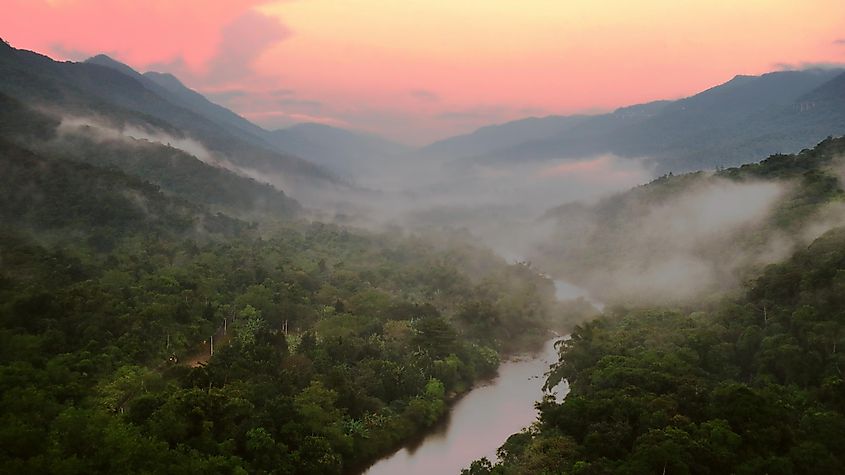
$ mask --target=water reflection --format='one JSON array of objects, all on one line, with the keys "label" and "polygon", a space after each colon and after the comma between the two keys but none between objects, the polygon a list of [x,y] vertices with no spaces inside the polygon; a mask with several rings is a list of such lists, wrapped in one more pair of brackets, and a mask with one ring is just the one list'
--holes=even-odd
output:
[{"label": "water reflection", "polygon": [[[366,471],[366,475],[408,475],[457,474],[474,460],[484,457],[494,460],[496,450],[512,434],[531,424],[536,418],[535,402],[543,397],[542,388],[549,365],[558,359],[554,344],[555,339],[547,342],[539,354],[502,364],[497,378],[486,385],[474,389],[454,405],[447,420],[414,447],[407,447],[380,461]],[[568,387],[563,384],[556,389],[558,398],[568,392]]]}]

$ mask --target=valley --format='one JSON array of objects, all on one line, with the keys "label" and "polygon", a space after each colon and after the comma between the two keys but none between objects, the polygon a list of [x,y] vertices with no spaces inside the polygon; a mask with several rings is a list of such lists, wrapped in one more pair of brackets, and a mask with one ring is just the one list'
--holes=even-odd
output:
[{"label": "valley", "polygon": [[[203,95],[169,72],[139,71],[102,53],[83,61],[61,61],[0,41],[0,473],[423,474],[842,473],[845,438],[843,281],[845,258],[845,70],[833,64],[741,76],[694,94],[593,113],[531,117],[486,126],[419,146],[339,123],[303,122],[277,127],[263,126],[211,100],[236,93],[222,89]],[[316,104],[284,90],[274,92],[284,103]],[[440,99],[417,89],[415,99],[434,104]]]}]

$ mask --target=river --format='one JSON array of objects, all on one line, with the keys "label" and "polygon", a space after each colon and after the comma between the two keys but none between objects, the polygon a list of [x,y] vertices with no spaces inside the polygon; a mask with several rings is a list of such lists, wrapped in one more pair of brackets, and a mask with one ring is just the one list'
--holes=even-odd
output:
[{"label": "river", "polygon": [[[496,451],[510,436],[531,424],[538,416],[533,404],[544,396],[542,388],[549,365],[557,361],[557,352],[553,344],[561,338],[555,338],[546,342],[542,350],[536,354],[501,363],[497,378],[475,388],[454,404],[446,418],[420,441],[412,446],[408,446],[377,462],[366,471],[364,475],[457,475],[473,461],[487,456],[491,461],[496,460]],[[561,300],[583,298],[598,308],[602,308],[601,304],[593,299],[582,289],[562,281],[555,281],[556,297]],[[554,391],[559,401],[568,391],[568,386],[564,380]]]},{"label": "river", "polygon": [[[474,460],[485,457],[495,461],[496,451],[510,435],[531,424],[537,418],[534,402],[543,397],[542,387],[550,364],[557,360],[557,353],[554,347],[555,338],[547,342],[538,354],[506,362],[500,365],[498,377],[484,385],[476,387],[453,405],[447,418],[413,447],[406,447],[381,460],[364,472],[368,475],[457,475]],[[559,399],[569,391],[563,382],[556,390],[556,395]]]}]

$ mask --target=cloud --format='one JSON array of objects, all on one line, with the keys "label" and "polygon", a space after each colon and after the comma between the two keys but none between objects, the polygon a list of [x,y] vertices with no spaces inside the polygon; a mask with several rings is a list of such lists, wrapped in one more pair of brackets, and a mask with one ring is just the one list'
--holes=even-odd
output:
[{"label": "cloud", "polygon": [[86,136],[97,141],[124,141],[131,143],[142,141],[166,145],[180,150],[206,163],[219,166],[224,161],[210,152],[202,143],[190,137],[185,136],[179,137],[147,125],[135,124],[124,124],[120,126],[109,124],[108,120],[89,117],[76,117],[69,116],[63,117],[57,129],[58,135],[75,134]]},{"label": "cloud", "polygon": [[257,12],[249,9],[236,19],[224,27],[221,32],[221,40],[216,54],[209,63],[208,70],[204,75],[206,84],[221,84],[230,83],[254,74],[252,69],[254,61],[269,47],[287,38],[291,35],[290,31],[275,18]]},{"label": "cloud", "polygon": [[785,71],[805,70],[814,69],[841,69],[845,68],[845,63],[841,62],[801,62],[799,63],[776,63],[771,66],[776,70]]},{"label": "cloud", "polygon": [[276,104],[283,107],[291,107],[299,109],[305,109],[318,110],[323,107],[323,103],[319,101],[306,99],[286,98],[276,100]]},{"label": "cloud", "polygon": [[338,125],[344,123],[341,119],[329,116],[324,110],[324,102],[305,97],[300,97],[296,91],[290,89],[252,90],[233,88],[220,90],[204,93],[209,99],[237,111],[242,115],[264,127],[271,129],[285,127],[301,121],[328,123]]},{"label": "cloud", "polygon": [[262,111],[251,111],[241,114],[246,118],[263,126],[267,129],[271,129],[284,128],[299,123],[318,123],[347,128],[351,127],[349,123],[341,119],[330,116],[324,116],[313,114],[279,110],[266,110]]},{"label": "cloud", "polygon": [[438,119],[453,121],[477,121],[482,120],[488,122],[498,121],[507,112],[504,106],[477,106],[464,109],[441,112],[435,116]]},{"label": "cloud", "polygon": [[703,173],[682,178],[684,186],[673,192],[670,198],[658,193],[634,190],[623,199],[611,198],[592,207],[574,204],[558,208],[549,214],[557,228],[552,237],[546,240],[535,257],[584,287],[607,302],[662,302],[695,297],[734,285],[741,269],[778,260],[800,239],[775,232],[761,232],[762,227],[782,198],[788,194],[791,186],[786,182],[763,181],[734,182]]},{"label": "cloud", "polygon": [[[83,0],[63,1],[33,0],[9,0],[3,3],[3,14],[0,18],[0,29],[15,46],[56,54],[61,59],[77,59],[82,54],[89,56],[105,52],[137,69],[144,69],[151,64],[183,64],[185,68],[195,73],[201,72],[217,54],[227,26],[269,0],[232,0],[211,2],[206,0],[151,0],[140,2],[126,0]],[[38,19],[33,21],[20,21],[25,18]]]},{"label": "cloud", "polygon": [[294,96],[296,93],[296,91],[289,89],[277,89],[275,90],[267,91],[266,94],[267,95],[274,98],[280,98]]},{"label": "cloud", "polygon": [[838,45],[845,45],[845,38],[838,38],[833,41],[833,44]]},{"label": "cloud", "polygon": [[[66,48],[62,43],[58,43],[51,44],[48,50],[51,54],[73,61],[83,61],[91,57],[91,54],[74,48]],[[117,52],[113,51],[108,52],[104,51],[101,51],[102,54],[113,57],[117,56]]]},{"label": "cloud", "polygon": [[578,160],[566,160],[543,167],[534,173],[534,177],[547,180],[557,180],[562,179],[577,180],[581,182],[594,184],[603,183],[639,183],[647,177],[643,161],[632,159],[625,159],[610,155],[603,155],[592,159]]},{"label": "cloud", "polygon": [[409,95],[414,98],[421,101],[426,102],[438,102],[440,99],[439,95],[434,92],[428,90],[422,89],[417,89],[409,91]]}]

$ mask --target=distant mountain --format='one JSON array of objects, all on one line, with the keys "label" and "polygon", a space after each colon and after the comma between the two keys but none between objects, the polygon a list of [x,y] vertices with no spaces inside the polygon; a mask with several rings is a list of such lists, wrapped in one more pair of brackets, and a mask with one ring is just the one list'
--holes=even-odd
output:
[{"label": "distant mountain", "polygon": [[430,144],[419,151],[426,155],[448,158],[478,156],[493,152],[498,149],[504,148],[529,141],[543,139],[561,132],[588,119],[588,116],[550,116],[542,118],[527,118],[502,124],[483,127],[470,134],[452,137]]},{"label": "distant mountain", "polygon": [[755,160],[776,152],[794,152],[812,145],[827,136],[845,133],[845,109],[837,107],[845,97],[840,84],[845,81],[842,69],[810,69],[812,70],[775,72],[757,76],[737,76],[728,82],[687,98],[674,101],[664,101],[623,108],[612,113],[592,116],[556,116],[518,121],[481,129],[472,134],[453,138],[430,145],[423,150],[433,154],[476,161],[543,160],[561,158],[575,158],[610,153],[625,157],[640,157],[655,160],[659,171],[679,171],[733,165]]},{"label": "distant mountain", "polygon": [[410,151],[409,147],[377,136],[316,123],[304,123],[269,132],[268,141],[280,149],[305,157],[328,169],[337,171],[343,175],[352,177],[374,170],[386,160],[394,159]]},{"label": "distant mountain", "polygon": [[187,87],[176,77],[167,73],[147,72],[142,75],[161,87],[169,93],[169,97],[175,102],[221,125],[233,127],[247,134],[250,140],[261,140],[262,144],[266,146],[265,138],[267,131],[230,110],[210,101],[201,94]]},{"label": "distant mountain", "polygon": [[373,135],[315,123],[303,123],[284,129],[268,131],[224,107],[210,101],[203,95],[187,87],[177,78],[171,74],[155,72],[138,73],[130,67],[104,55],[98,55],[85,62],[115,69],[139,80],[147,87],[166,99],[219,125],[226,127],[229,132],[254,145],[303,158],[339,175],[350,177],[366,172],[375,162],[407,153],[410,148]]},{"label": "distant mountain", "polygon": [[228,132],[249,143],[267,149],[269,144],[261,137],[268,132],[222,106],[213,103],[200,94],[186,87],[175,76],[166,73],[150,72],[142,74],[125,64],[115,60],[103,54],[86,59],[85,64],[93,64],[110,68],[118,71],[137,80],[147,88],[168,101],[226,128]]},{"label": "distant mountain", "polygon": [[140,124],[162,130],[169,134],[196,139],[211,151],[239,166],[305,180],[334,181],[332,175],[319,167],[298,157],[280,152],[239,128],[223,125],[194,110],[200,101],[195,98],[192,106],[185,105],[188,100],[129,68],[104,56],[96,57],[89,63],[56,62],[45,56],[25,50],[14,49],[4,43],[0,48],[0,91],[27,104],[43,107],[69,115],[94,115],[119,124]]}]

